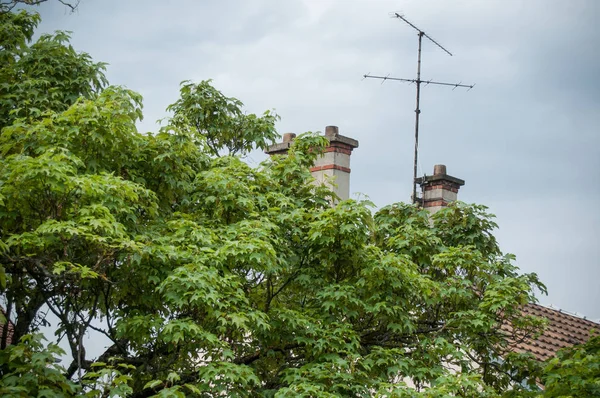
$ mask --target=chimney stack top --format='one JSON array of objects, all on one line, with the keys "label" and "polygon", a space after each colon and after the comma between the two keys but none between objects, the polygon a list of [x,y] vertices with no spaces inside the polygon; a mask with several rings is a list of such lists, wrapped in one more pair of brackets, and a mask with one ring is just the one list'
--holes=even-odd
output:
[{"label": "chimney stack top", "polygon": [[[339,134],[339,128],[336,126],[326,126],[325,131],[325,136],[329,142],[329,146],[338,147],[345,146],[346,150],[351,151],[359,145],[358,141],[348,137]],[[283,138],[282,142],[274,144],[265,149],[265,153],[272,155],[277,155],[286,154],[295,138],[297,137],[295,133],[288,132],[288,133],[283,134]]]},{"label": "chimney stack top", "polygon": [[434,175],[446,175],[447,173],[446,166],[442,164],[439,164],[434,166]]},{"label": "chimney stack top", "polygon": [[283,135],[283,142],[286,143],[291,142],[296,138],[296,134],[294,133],[288,132]]},{"label": "chimney stack top", "polygon": [[451,202],[457,200],[457,195],[460,187],[464,185],[464,180],[449,176],[445,165],[439,164],[434,166],[434,173],[430,176],[424,176],[416,179],[416,182],[421,185],[423,192],[423,196],[421,199],[422,206],[433,214]]},{"label": "chimney stack top", "polygon": [[337,137],[339,134],[339,130],[338,126],[326,126],[325,132],[325,136],[330,137]]}]

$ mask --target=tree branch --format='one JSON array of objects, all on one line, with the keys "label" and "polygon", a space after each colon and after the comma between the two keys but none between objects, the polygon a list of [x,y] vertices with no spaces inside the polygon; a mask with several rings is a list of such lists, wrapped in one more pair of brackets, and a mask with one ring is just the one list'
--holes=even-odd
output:
[{"label": "tree branch", "polygon": [[[0,3],[0,14],[7,13],[13,10],[18,4],[32,6],[37,6],[48,1],[49,0],[2,0]],[[69,8],[71,13],[75,12],[79,5],[80,0],[67,1],[65,0],[58,0],[58,2]]]}]

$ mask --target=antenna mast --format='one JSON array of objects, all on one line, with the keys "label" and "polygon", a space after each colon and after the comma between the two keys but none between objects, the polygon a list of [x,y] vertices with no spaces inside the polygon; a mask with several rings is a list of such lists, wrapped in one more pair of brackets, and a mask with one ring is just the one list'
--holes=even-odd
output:
[{"label": "antenna mast", "polygon": [[432,38],[401,15],[395,12],[391,16],[402,20],[418,32],[418,45],[417,74],[416,79],[407,79],[382,76],[378,76],[367,74],[363,78],[381,79],[382,83],[388,80],[407,82],[416,84],[416,98],[415,121],[415,135],[414,158],[413,183],[411,201],[416,204],[418,200],[416,192],[417,178],[418,150],[419,127],[420,107],[420,92],[422,83],[435,85],[450,86],[454,89],[458,87],[472,89],[474,85],[467,85],[460,83],[448,83],[429,80],[427,81],[421,80],[421,58],[422,38],[425,37],[449,55],[452,56],[450,52]]}]

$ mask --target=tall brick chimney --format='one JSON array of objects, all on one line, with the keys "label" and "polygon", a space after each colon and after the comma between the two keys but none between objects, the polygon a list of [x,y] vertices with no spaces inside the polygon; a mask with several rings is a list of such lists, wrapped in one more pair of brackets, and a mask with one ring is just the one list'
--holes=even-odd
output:
[{"label": "tall brick chimney", "polygon": [[[347,200],[350,196],[350,157],[353,149],[357,148],[359,145],[358,141],[351,138],[340,135],[339,130],[337,126],[327,126],[325,130],[325,136],[328,140],[329,144],[325,149],[323,154],[317,158],[314,165],[310,170],[317,183],[324,183],[329,184],[333,176],[332,190],[339,196],[341,200]],[[292,133],[286,133],[283,138],[283,142],[272,145],[264,152],[270,155],[287,153],[292,142],[296,135]]]},{"label": "tall brick chimney", "polygon": [[423,207],[432,213],[439,211],[443,207],[447,206],[451,202],[457,200],[457,195],[459,188],[465,184],[464,180],[459,179],[448,175],[446,169],[446,165],[435,165],[433,175],[421,177],[416,179],[417,183],[422,187],[423,193],[422,203]]}]

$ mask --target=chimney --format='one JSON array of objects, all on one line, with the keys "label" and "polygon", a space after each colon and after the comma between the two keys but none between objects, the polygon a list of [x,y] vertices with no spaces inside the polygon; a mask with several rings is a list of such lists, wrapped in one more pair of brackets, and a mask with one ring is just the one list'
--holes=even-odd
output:
[{"label": "chimney", "polygon": [[421,177],[416,179],[417,183],[421,186],[423,193],[422,203],[423,207],[432,213],[439,211],[443,207],[447,206],[451,202],[457,200],[457,195],[459,188],[465,184],[464,180],[459,179],[448,175],[446,169],[446,165],[435,165],[433,175]]},{"label": "chimney", "polygon": [[293,141],[296,137],[296,134],[289,132],[288,133],[284,133],[283,138],[283,142],[274,144],[268,147],[264,152],[270,155],[283,155],[287,153]]},{"label": "chimney", "polygon": [[[332,178],[335,185],[330,187],[339,196],[341,200],[347,200],[350,196],[350,157],[353,149],[358,147],[358,141],[351,138],[340,135],[339,130],[337,126],[327,126],[325,130],[325,136],[329,142],[322,155],[317,158],[314,165],[310,170],[317,183],[325,183],[329,184]],[[265,152],[270,155],[279,154],[286,154],[292,142],[296,135],[292,133],[286,133],[283,138],[283,142],[272,145]]]}]

